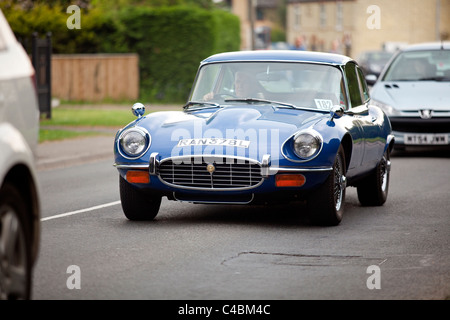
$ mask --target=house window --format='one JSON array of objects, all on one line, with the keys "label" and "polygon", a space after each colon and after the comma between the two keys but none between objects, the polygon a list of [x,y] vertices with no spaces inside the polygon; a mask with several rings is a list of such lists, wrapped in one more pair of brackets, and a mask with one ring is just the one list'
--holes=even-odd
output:
[{"label": "house window", "polygon": [[327,23],[327,19],[326,8],[325,4],[321,3],[320,6],[320,26],[322,27],[326,27]]},{"label": "house window", "polygon": [[260,8],[256,8],[256,19],[259,21],[261,21],[265,19],[264,10]]},{"label": "house window", "polygon": [[294,26],[296,30],[300,29],[301,25],[301,9],[300,5],[295,5],[294,10]]},{"label": "house window", "polygon": [[342,1],[337,1],[336,6],[336,30],[338,31],[342,31],[343,27],[343,6]]}]

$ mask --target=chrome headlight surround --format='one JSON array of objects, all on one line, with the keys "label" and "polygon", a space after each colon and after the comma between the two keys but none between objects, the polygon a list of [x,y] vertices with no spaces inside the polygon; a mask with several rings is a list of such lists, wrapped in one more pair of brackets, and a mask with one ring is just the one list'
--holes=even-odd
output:
[{"label": "chrome headlight surround", "polygon": [[317,157],[320,153],[322,149],[323,145],[323,139],[320,133],[312,129],[303,130],[298,132],[293,136],[292,141],[292,148],[294,153],[297,157],[301,159],[301,162],[308,161],[313,159]]},{"label": "chrome headlight surround", "polygon": [[132,160],[140,157],[147,152],[150,147],[151,143],[151,137],[147,130],[141,127],[133,127],[123,131],[119,136],[117,140],[117,148],[122,157]]}]

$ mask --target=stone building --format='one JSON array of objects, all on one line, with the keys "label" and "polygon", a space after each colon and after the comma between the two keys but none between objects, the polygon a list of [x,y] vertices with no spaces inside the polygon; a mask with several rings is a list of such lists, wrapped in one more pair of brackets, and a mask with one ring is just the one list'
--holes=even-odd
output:
[{"label": "stone building", "polygon": [[406,44],[450,39],[450,0],[312,0],[287,0],[286,17],[286,33],[287,41],[293,44],[297,41],[302,43],[306,49],[311,50],[342,53],[355,58],[363,51],[384,49],[391,50]]},{"label": "stone building", "polygon": [[231,0],[230,3],[232,13],[238,16],[241,22],[241,50],[266,49],[271,40],[270,38],[271,32],[275,29],[284,29],[284,24],[280,16],[280,12],[285,6],[285,0]]}]

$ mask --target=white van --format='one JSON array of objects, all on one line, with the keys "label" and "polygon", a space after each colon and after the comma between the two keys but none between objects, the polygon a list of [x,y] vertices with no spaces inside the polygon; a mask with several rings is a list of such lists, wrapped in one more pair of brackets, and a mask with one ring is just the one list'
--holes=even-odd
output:
[{"label": "white van", "polygon": [[35,152],[37,147],[39,130],[39,110],[33,68],[30,60],[22,46],[16,39],[1,10],[0,11],[0,300],[9,299],[31,299],[32,273],[38,253],[40,234],[40,215],[39,194],[35,172]]}]

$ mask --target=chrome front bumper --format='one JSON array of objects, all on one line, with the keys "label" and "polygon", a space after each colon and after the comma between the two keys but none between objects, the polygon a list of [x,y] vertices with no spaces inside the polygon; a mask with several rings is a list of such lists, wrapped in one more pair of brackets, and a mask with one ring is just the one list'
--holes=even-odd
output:
[{"label": "chrome front bumper", "polygon": [[[302,168],[292,167],[272,166],[271,163],[270,155],[264,155],[261,162],[254,160],[244,158],[234,157],[230,157],[238,160],[248,160],[259,163],[261,168],[261,175],[263,178],[267,178],[280,172],[287,173],[298,173],[319,172],[323,172],[332,171],[332,167],[306,167]],[[117,169],[134,170],[148,170],[150,175],[159,176],[159,167],[161,162],[169,160],[180,160],[188,157],[176,157],[161,159],[158,153],[153,153],[150,155],[149,164],[121,164],[115,163],[114,165]],[[207,159],[213,159],[218,157],[222,158],[225,156],[207,155],[200,155]]]}]

